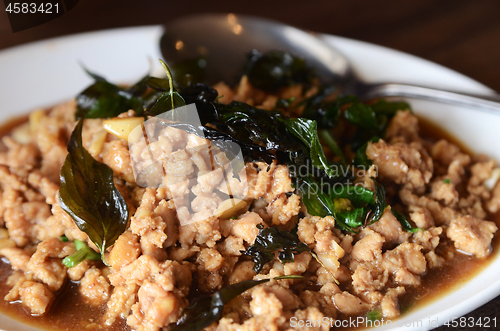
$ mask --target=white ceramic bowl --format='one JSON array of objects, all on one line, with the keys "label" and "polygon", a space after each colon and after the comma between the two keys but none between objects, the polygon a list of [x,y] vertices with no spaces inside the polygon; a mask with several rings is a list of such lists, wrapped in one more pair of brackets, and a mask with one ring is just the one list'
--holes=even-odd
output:
[{"label": "white ceramic bowl", "polygon": [[[162,31],[161,26],[146,27],[120,29],[82,34],[48,40],[17,47],[0,52],[0,122],[27,112],[35,108],[51,106],[73,97],[91,82],[81,68],[79,63],[115,82],[133,82],[141,77],[153,66],[153,74],[161,70],[156,60],[161,57],[158,47],[158,41]],[[489,92],[488,88],[465,76],[438,65],[413,56],[371,44],[333,36],[324,35],[322,38],[347,56],[360,76],[369,82],[386,81],[417,83],[450,88],[472,92]],[[492,299],[500,294],[500,258],[496,258],[492,263],[473,279],[443,297],[408,314],[391,325],[380,328],[380,330],[427,330],[442,324],[451,318],[464,315]],[[469,109],[423,101],[409,100],[416,113],[437,123],[460,139],[475,152],[484,153],[500,161],[500,150],[494,142],[500,141],[500,115]],[[9,331],[32,331],[37,329],[18,322],[0,314],[0,328]]]}]

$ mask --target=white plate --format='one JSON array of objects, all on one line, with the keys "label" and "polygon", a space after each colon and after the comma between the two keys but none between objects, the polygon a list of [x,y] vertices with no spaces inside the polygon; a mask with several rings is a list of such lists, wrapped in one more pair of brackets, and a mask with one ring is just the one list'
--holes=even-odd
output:
[{"label": "white plate", "polygon": [[[130,28],[81,34],[33,43],[0,52],[0,99],[2,103],[0,113],[0,122],[39,107],[51,106],[73,97],[91,82],[81,68],[79,63],[115,82],[132,82],[145,74],[153,63],[155,74],[160,68],[156,61],[160,56],[158,41],[162,31],[160,26]],[[413,56],[371,44],[333,36],[323,36],[324,40],[338,49],[351,60],[356,71],[367,81],[393,81],[425,84],[445,87],[472,92],[489,92],[485,86],[467,77],[438,65]],[[497,258],[481,273],[464,285],[444,297],[406,315],[400,320],[394,322],[391,327],[384,327],[379,330],[426,330],[436,326],[435,321],[440,325],[448,319],[466,314],[500,294],[500,258]],[[484,153],[500,161],[500,151],[494,143],[500,141],[500,116],[485,112],[430,102],[410,100],[416,113],[438,123],[463,141],[474,151]],[[30,331],[34,329],[0,314],[0,327],[9,331]]]}]

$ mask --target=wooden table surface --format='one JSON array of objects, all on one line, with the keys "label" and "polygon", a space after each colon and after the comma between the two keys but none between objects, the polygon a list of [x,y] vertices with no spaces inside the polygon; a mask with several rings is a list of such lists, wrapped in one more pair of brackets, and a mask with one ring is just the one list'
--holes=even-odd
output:
[{"label": "wooden table surface", "polygon": [[[207,1],[177,0],[165,1],[143,0],[139,1],[125,0],[81,0],[74,9],[54,20],[39,26],[12,34],[4,7],[0,3],[0,49],[42,39],[74,33],[119,27],[158,24],[186,14],[205,12],[230,12],[257,15],[274,19],[302,28],[370,42],[403,51],[443,65],[471,77],[495,90],[500,92],[500,0],[443,0],[439,1],[431,0],[406,1],[402,0],[348,0],[288,1],[256,0],[242,2],[232,1]],[[500,317],[500,296],[494,300],[471,313],[467,317]],[[483,328],[467,328],[463,330],[483,330]]]}]

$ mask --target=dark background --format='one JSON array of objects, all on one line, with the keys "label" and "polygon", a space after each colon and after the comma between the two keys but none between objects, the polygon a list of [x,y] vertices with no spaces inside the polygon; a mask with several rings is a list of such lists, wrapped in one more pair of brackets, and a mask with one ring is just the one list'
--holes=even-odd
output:
[{"label": "dark background", "polygon": [[[275,19],[302,28],[314,31],[328,33],[378,44],[413,54],[448,67],[473,78],[500,92],[500,0],[359,0],[275,1],[269,0],[239,1],[143,0],[80,0],[76,7],[64,15],[52,21],[25,31],[12,33],[3,5],[0,2],[0,49],[42,39],[73,33],[128,26],[160,24],[173,18],[192,13],[207,12],[229,12],[251,14]],[[468,317],[500,317],[500,297],[468,315]],[[485,330],[481,328],[468,328],[465,330]]]}]

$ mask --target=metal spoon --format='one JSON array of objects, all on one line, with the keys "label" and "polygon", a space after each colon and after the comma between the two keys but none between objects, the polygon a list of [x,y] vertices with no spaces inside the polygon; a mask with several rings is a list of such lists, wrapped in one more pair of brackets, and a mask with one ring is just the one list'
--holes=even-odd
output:
[{"label": "metal spoon", "polygon": [[500,95],[494,93],[487,95],[468,94],[415,85],[396,83],[365,83],[354,74],[348,59],[336,50],[308,32],[271,20],[249,16],[230,14],[200,14],[179,19],[166,24],[164,34],[160,41],[160,48],[167,62],[173,63],[202,56],[209,64],[205,70],[209,83],[216,83],[222,81],[233,84],[244,64],[246,55],[252,48],[264,52],[271,50],[284,50],[303,58],[314,68],[321,79],[326,82],[334,82],[340,85],[346,94],[353,94],[364,100],[380,97],[405,97],[429,100],[498,112],[500,108]]}]

